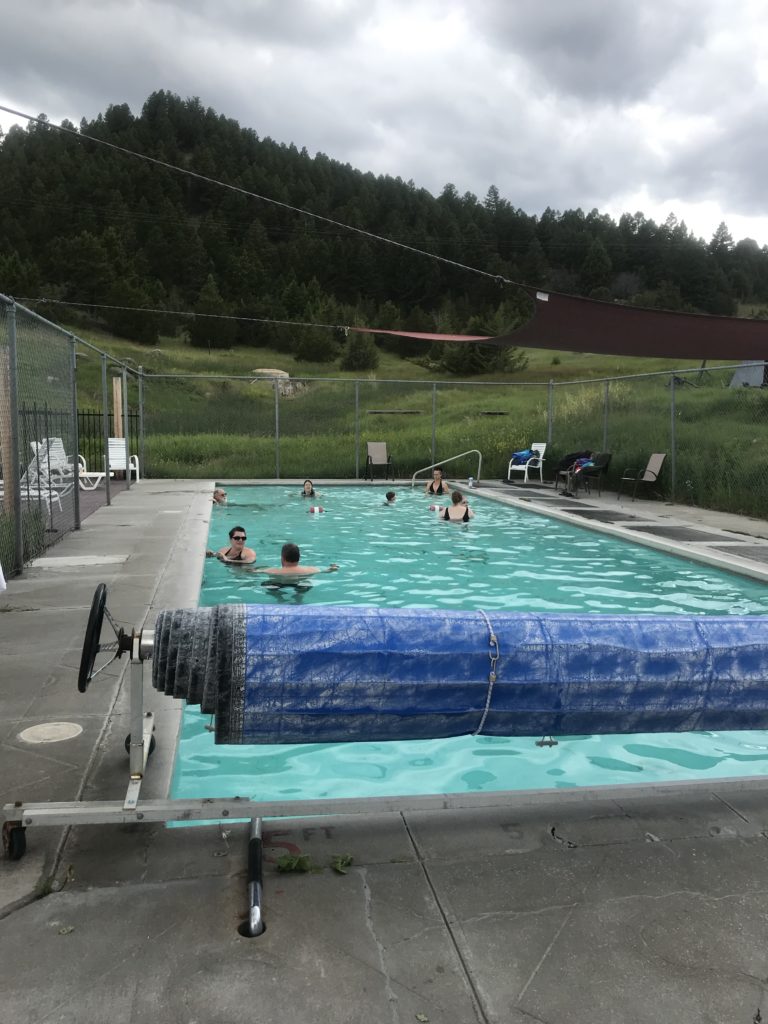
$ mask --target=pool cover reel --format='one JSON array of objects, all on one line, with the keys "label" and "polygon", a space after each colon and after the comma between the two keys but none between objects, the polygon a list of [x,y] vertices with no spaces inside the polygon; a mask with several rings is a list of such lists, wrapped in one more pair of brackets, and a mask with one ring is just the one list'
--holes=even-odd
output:
[{"label": "pool cover reel", "polygon": [[231,744],[367,741],[439,738],[481,732],[492,737],[768,728],[768,618],[571,615],[350,607],[276,608],[223,604],[210,609],[161,611],[156,623],[153,662],[153,687],[215,715],[215,742]]}]

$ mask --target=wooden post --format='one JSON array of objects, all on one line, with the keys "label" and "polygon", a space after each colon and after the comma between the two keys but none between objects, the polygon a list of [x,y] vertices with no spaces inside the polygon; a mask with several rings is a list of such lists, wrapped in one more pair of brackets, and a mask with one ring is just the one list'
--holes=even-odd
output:
[{"label": "wooden post", "polygon": [[113,377],[113,432],[111,436],[123,438],[123,413],[122,390],[122,379],[118,377]]}]

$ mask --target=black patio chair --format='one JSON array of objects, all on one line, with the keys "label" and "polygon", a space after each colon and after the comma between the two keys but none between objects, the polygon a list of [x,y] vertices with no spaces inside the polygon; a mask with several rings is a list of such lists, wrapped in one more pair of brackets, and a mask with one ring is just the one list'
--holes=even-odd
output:
[{"label": "black patio chair", "polygon": [[586,466],[580,471],[579,476],[584,486],[586,493],[590,493],[591,482],[596,480],[598,488],[598,497],[601,493],[602,481],[606,475],[612,458],[612,453],[608,452],[600,452],[595,455],[592,466]]}]

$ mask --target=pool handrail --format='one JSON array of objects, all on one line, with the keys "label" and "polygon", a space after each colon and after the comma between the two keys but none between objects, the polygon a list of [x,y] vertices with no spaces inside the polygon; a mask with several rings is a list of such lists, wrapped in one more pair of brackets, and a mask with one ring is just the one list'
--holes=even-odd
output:
[{"label": "pool handrail", "polygon": [[479,483],[481,477],[482,455],[480,451],[476,449],[472,449],[460,454],[422,468],[413,473],[411,483],[411,487],[415,487],[416,478],[419,473],[425,472],[442,466],[448,463],[472,454],[478,454],[478,466],[477,473],[474,479],[476,484]]}]

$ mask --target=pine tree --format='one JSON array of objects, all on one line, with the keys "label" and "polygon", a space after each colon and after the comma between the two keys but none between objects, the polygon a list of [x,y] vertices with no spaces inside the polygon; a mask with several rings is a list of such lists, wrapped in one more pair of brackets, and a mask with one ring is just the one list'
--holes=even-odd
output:
[{"label": "pine tree", "polygon": [[340,363],[341,370],[358,371],[372,371],[377,369],[380,359],[379,351],[371,334],[354,332],[349,335]]}]

